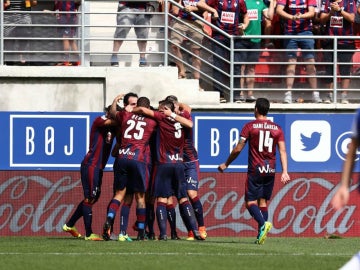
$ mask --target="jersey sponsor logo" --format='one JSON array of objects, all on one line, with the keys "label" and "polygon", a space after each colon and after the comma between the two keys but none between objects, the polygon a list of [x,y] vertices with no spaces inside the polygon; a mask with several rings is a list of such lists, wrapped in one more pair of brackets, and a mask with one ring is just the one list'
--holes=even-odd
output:
[{"label": "jersey sponsor logo", "polygon": [[330,125],[327,121],[319,120],[300,120],[298,121],[294,121],[291,127],[291,157],[294,161],[301,162],[325,162],[330,158],[331,154],[331,129]]},{"label": "jersey sponsor logo", "polygon": [[270,165],[268,164],[266,166],[262,166],[260,168],[260,166],[258,167],[259,173],[263,174],[263,173],[267,174],[270,173],[274,173],[277,171],[273,168],[270,168]]},{"label": "jersey sponsor logo", "polygon": [[135,153],[130,150],[130,148],[126,148],[128,149],[119,149],[119,155],[126,155],[135,156]]},{"label": "jersey sponsor logo", "polygon": [[190,177],[186,179],[187,183],[192,186],[195,187],[196,187],[197,183],[197,180],[192,178],[191,175]]},{"label": "jersey sponsor logo", "polygon": [[249,9],[247,10],[248,16],[250,21],[257,21],[259,18],[258,14],[259,14],[257,9]]},{"label": "jersey sponsor logo", "polygon": [[234,24],[235,20],[235,13],[233,12],[227,12],[223,11],[221,14],[221,22],[223,23],[230,24]]},{"label": "jersey sponsor logo", "polygon": [[182,161],[184,159],[178,154],[174,154],[176,155],[168,155],[168,158],[172,161],[176,161],[174,160],[178,161]]}]

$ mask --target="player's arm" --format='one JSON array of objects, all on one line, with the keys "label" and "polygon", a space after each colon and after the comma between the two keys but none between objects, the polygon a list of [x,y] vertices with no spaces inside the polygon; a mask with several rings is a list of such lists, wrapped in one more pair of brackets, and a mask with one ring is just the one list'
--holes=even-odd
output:
[{"label": "player's arm", "polygon": [[351,177],[353,171],[355,158],[356,158],[356,154],[359,143],[358,139],[354,138],[352,138],[350,143],[349,145],[348,152],[345,159],[342,172],[341,179],[341,184],[347,187],[348,188],[350,187],[350,183]]},{"label": "player's arm", "polygon": [[137,114],[141,114],[146,116],[151,117],[153,118],[154,116],[154,111],[150,109],[143,107],[139,107],[141,106],[137,107],[136,107],[132,109],[132,112]]},{"label": "player's arm", "polygon": [[351,181],[351,175],[353,171],[354,165],[354,161],[356,157],[356,152],[359,146],[359,140],[355,138],[352,138],[348,148],[348,152],[346,156],[346,158],[343,165],[343,169],[341,175],[341,180],[339,189],[338,189],[333,198],[331,202],[332,206],[337,210],[341,209],[342,208],[347,204],[349,199],[350,193],[349,189]]},{"label": "player's arm", "polygon": [[287,154],[286,150],[285,141],[279,141],[278,145],[280,157],[280,160],[282,168],[281,182],[284,184],[288,183],[290,181],[290,177],[288,174],[288,169]]},{"label": "player's arm", "polygon": [[174,112],[172,112],[169,108],[165,106],[163,110],[163,113],[167,116],[171,117],[172,118],[178,122],[183,126],[188,128],[192,128],[193,127],[193,123],[192,120],[185,118],[179,115]]},{"label": "player's arm", "polygon": [[218,170],[221,172],[222,172],[236,159],[243,149],[245,147],[246,143],[246,138],[241,137],[239,141],[228,157],[225,163],[223,163],[218,166]]},{"label": "player's arm", "polygon": [[116,117],[117,109],[117,105],[119,101],[123,98],[124,94],[119,94],[119,95],[115,97],[113,101],[110,109],[110,113],[111,117],[115,119]]},{"label": "player's arm", "polygon": [[179,106],[179,110],[182,111],[186,111],[190,113],[191,113],[191,109],[192,110],[190,106],[184,103],[179,102],[178,104]]}]

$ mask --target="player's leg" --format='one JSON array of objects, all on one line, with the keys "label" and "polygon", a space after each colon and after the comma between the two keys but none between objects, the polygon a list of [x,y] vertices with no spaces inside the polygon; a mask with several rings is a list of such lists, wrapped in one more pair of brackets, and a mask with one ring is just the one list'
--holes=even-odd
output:
[{"label": "player's leg", "polygon": [[167,215],[167,219],[170,225],[171,237],[172,240],[178,240],[180,239],[177,234],[176,227],[176,212],[173,200],[173,196],[172,196],[168,198],[167,207],[166,205]]}]

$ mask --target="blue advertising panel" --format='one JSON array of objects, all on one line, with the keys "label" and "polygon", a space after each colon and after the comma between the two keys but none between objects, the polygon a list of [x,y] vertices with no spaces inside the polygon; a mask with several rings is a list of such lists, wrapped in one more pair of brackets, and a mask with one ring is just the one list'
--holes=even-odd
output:
[{"label": "blue advertising panel", "polygon": [[[283,129],[287,146],[288,166],[289,172],[340,172],[347,152],[347,147],[350,140],[353,114],[341,114],[291,113],[287,114],[284,113],[280,114],[269,114],[268,118],[279,124]],[[216,172],[219,164],[225,162],[228,156],[237,143],[242,128],[246,122],[254,119],[253,114],[227,114],[193,113],[194,125],[194,141],[199,153],[200,167],[202,172]],[[246,147],[238,157],[228,168],[228,172],[246,172],[247,166],[248,149]],[[278,154],[277,171],[281,171],[279,159]],[[358,165],[354,171],[359,171]]]},{"label": "blue advertising panel", "polygon": [[0,115],[0,121],[3,131],[0,135],[1,146],[0,165],[0,170],[79,170],[81,162],[89,147],[89,142],[90,130],[92,122],[100,113],[18,113],[2,112]]},{"label": "blue advertising panel", "polygon": [[[0,170],[79,170],[81,162],[88,149],[90,130],[93,120],[102,113],[95,113],[23,113],[0,112],[0,123],[4,130],[0,134],[1,151],[0,156]],[[284,130],[287,148],[289,172],[340,172],[347,152],[347,148],[351,135],[351,129],[353,114],[327,114],[278,113],[269,114],[268,118],[279,124]],[[197,113],[193,112],[194,128],[194,142],[199,154],[201,172],[216,172],[218,165],[225,161],[232,150],[238,142],[241,130],[245,123],[254,119],[254,115],[250,113],[231,114],[223,113]],[[246,147],[236,160],[231,165],[227,171],[246,172],[247,168],[248,148]],[[114,158],[110,158],[106,169],[111,171]],[[278,160],[277,165],[277,171],[282,171]],[[359,171],[358,165],[354,170]]]}]

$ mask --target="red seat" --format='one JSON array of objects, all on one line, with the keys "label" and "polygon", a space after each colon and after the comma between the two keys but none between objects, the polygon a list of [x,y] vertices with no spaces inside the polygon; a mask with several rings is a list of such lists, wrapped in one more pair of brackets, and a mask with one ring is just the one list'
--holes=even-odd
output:
[{"label": "red seat", "polygon": [[352,74],[360,75],[360,51],[356,51],[353,55],[352,61],[353,63]]},{"label": "red seat", "polygon": [[278,78],[266,77],[269,75],[275,75],[280,74],[279,71],[280,73],[279,65],[277,65],[267,64],[272,62],[272,53],[266,50],[263,50],[260,55],[259,59],[259,63],[255,65],[255,74],[257,75],[255,79],[255,82],[262,83],[272,83],[277,82],[280,80]]}]

